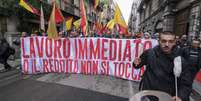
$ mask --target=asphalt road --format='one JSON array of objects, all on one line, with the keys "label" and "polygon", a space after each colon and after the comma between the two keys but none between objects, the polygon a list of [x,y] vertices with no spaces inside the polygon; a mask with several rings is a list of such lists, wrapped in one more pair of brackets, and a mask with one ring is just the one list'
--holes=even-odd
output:
[{"label": "asphalt road", "polygon": [[126,98],[120,97],[102,93],[89,90],[85,89],[78,88],[70,86],[63,85],[52,83],[48,83],[34,80],[28,79],[24,79],[26,80],[20,80],[16,82],[10,84],[0,88],[0,97],[1,101],[128,101],[128,99]]}]

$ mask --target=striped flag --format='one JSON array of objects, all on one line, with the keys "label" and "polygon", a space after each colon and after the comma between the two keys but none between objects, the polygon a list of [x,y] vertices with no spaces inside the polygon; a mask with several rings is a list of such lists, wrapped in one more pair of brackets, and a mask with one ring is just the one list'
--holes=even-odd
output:
[{"label": "striped flag", "polygon": [[87,28],[88,23],[87,22],[86,12],[84,2],[83,0],[79,1],[81,2],[80,5],[81,10],[80,14],[82,18],[81,17],[81,21],[80,25],[82,29],[84,36],[87,36],[88,35]]},{"label": "striped flag", "polygon": [[24,0],[20,0],[19,4],[20,6],[34,14],[39,15],[40,15],[38,10],[30,5],[26,2]]}]

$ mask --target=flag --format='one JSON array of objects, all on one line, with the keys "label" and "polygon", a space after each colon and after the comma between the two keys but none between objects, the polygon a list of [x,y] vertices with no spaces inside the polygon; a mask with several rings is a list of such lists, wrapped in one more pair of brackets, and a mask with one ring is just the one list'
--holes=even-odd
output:
[{"label": "flag", "polygon": [[119,24],[117,24],[119,29],[118,32],[124,34],[129,34],[128,31],[128,29],[123,26],[122,26]]},{"label": "flag", "polygon": [[101,24],[97,22],[95,22],[93,27],[95,27],[92,29],[97,30],[101,30],[103,28],[102,24]]},{"label": "flag", "polygon": [[42,4],[41,3],[41,7],[40,18],[40,26],[41,30],[45,31],[45,23],[43,10]]},{"label": "flag", "polygon": [[102,34],[100,33],[103,28],[102,24],[98,22],[95,22],[93,28],[93,30],[98,34]]},{"label": "flag", "polygon": [[109,21],[107,25],[108,30],[109,29],[113,29],[113,28],[115,24],[115,20],[113,19]]},{"label": "flag", "polygon": [[104,26],[103,26],[97,34],[99,35],[104,34],[105,34],[105,32],[107,29],[106,25]]},{"label": "flag", "polygon": [[122,26],[127,27],[126,23],[124,19],[120,10],[120,9],[116,3],[115,11],[115,15],[114,16],[115,22],[121,25]]},{"label": "flag", "polygon": [[78,29],[80,25],[81,19],[79,19],[74,22],[73,23],[74,26],[76,30]]},{"label": "flag", "polygon": [[39,15],[39,14],[38,10],[27,3],[23,0],[20,0],[19,5],[29,11],[34,14]]},{"label": "flag", "polygon": [[119,7],[117,3],[116,3],[115,7],[115,11],[114,18],[115,22],[119,27],[120,30],[118,31],[122,31],[124,34],[128,34],[128,28],[124,19],[121,12]]},{"label": "flag", "polygon": [[64,20],[64,18],[60,10],[60,7],[59,9],[55,3],[54,2],[55,6],[55,20],[57,24],[63,22]]},{"label": "flag", "polygon": [[48,30],[47,31],[49,39],[50,38],[54,38],[58,37],[58,35],[56,26],[56,22],[55,19],[56,21],[55,16],[55,11],[56,5],[54,1],[53,6],[53,8],[51,14],[48,24]]},{"label": "flag", "polygon": [[80,14],[82,18],[81,19],[80,25],[82,29],[84,37],[85,35],[86,37],[88,33],[87,32],[87,20],[85,6],[83,0],[79,1],[81,2],[80,5],[81,10]]},{"label": "flag", "polygon": [[71,29],[73,17],[69,17],[66,22],[66,29],[67,31]]},{"label": "flag", "polygon": [[96,9],[99,4],[100,0],[94,0],[94,7],[95,11]]}]

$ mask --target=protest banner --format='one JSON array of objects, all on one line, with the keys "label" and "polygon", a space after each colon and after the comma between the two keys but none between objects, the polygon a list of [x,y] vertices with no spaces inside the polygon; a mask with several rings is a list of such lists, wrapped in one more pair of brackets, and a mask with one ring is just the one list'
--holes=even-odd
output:
[{"label": "protest banner", "polygon": [[78,73],[94,75],[98,74],[103,75],[113,76],[121,78],[130,80],[139,81],[141,76],[144,72],[144,68],[140,69],[135,69],[132,67],[132,63],[135,57],[139,57],[140,54],[145,50],[153,47],[158,44],[157,40],[133,39],[123,39],[101,38],[66,38],[52,39],[45,37],[28,37],[24,38],[21,38],[21,52],[22,72],[26,74],[48,73],[52,72],[61,73]]}]

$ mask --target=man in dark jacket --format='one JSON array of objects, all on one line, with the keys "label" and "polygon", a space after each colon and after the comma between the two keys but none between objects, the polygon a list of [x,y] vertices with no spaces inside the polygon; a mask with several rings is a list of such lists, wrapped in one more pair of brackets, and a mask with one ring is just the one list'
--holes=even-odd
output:
[{"label": "man in dark jacket", "polygon": [[[139,68],[143,66],[144,65],[146,65],[146,69],[144,74],[142,78],[141,85],[141,89],[144,90],[156,90],[165,92],[171,95],[172,96],[174,101],[177,99],[177,101],[181,100],[184,101],[189,101],[189,97],[192,89],[192,83],[193,81],[190,75],[192,74],[188,71],[189,67],[188,64],[184,64],[187,63],[183,61],[185,61],[182,57],[182,72],[179,78],[178,79],[178,96],[176,99],[175,94],[175,76],[173,71],[174,65],[174,58],[179,55],[179,51],[175,46],[176,43],[175,36],[172,32],[164,32],[160,34],[159,39],[159,45],[151,49],[145,51],[140,57],[135,59],[133,64],[134,66],[134,68]],[[151,98],[151,101],[156,101]]]},{"label": "man in dark jacket", "polygon": [[12,48],[11,48],[9,44],[5,38],[1,38],[3,39],[0,39],[0,64],[1,62],[4,66],[6,71],[7,70],[10,70],[11,68],[11,67],[7,62],[9,56],[14,54],[15,52],[16,51]]},{"label": "man in dark jacket", "polygon": [[184,47],[182,50],[182,55],[190,64],[192,74],[193,73],[192,77],[195,78],[196,75],[199,71],[201,67],[201,55],[200,40],[198,39],[193,39],[191,45],[192,46]]}]

